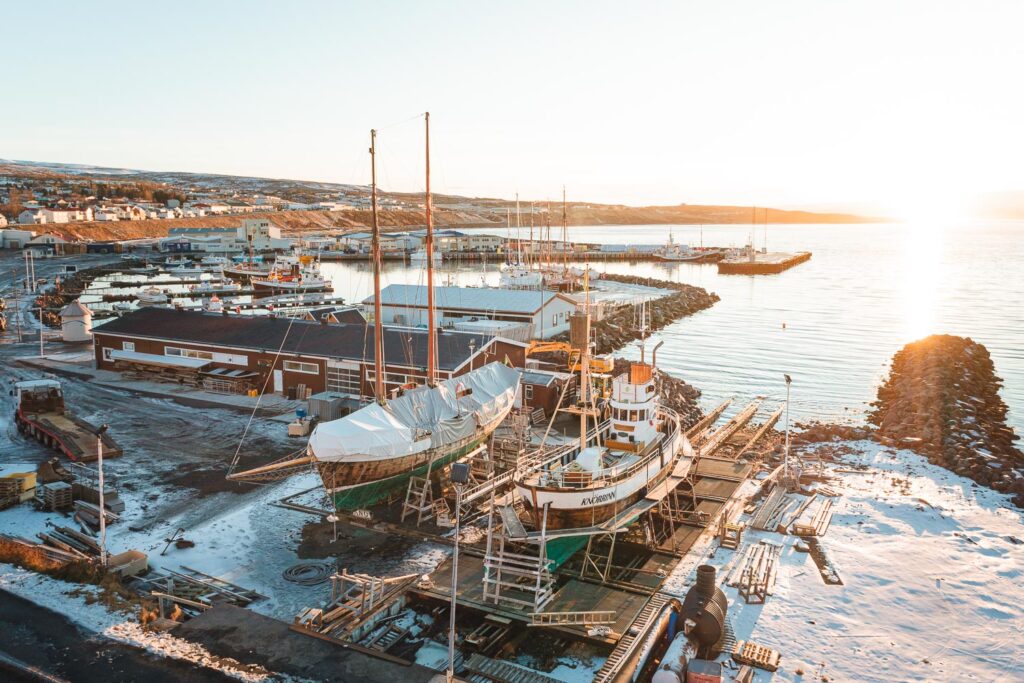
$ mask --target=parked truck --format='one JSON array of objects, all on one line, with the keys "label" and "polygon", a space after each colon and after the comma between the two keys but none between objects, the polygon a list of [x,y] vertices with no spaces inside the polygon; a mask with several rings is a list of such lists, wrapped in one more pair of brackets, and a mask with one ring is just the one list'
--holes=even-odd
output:
[{"label": "parked truck", "polygon": [[122,450],[106,432],[97,437],[97,428],[78,418],[66,409],[60,382],[49,379],[40,379],[19,382],[15,384],[17,399],[15,422],[20,433],[35,439],[44,445],[62,453],[71,460],[81,462],[92,461],[98,459],[98,441],[102,440],[104,458],[122,455]]}]

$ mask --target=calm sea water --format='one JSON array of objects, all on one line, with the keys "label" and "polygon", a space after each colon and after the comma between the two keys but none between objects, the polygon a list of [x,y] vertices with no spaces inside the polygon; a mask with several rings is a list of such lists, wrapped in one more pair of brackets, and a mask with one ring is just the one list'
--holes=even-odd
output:
[{"label": "calm sea water", "polygon": [[[653,340],[665,341],[658,353],[658,365],[699,387],[708,407],[732,396],[739,401],[761,396],[774,403],[785,398],[784,372],[792,377],[792,419],[838,419],[859,422],[887,371],[891,356],[906,343],[937,332],[969,336],[988,347],[1004,385],[1002,395],[1010,407],[1010,422],[1024,436],[1024,222],[987,222],[944,226],[909,224],[767,226],[767,245],[771,251],[810,250],[814,255],[810,262],[775,276],[719,276],[714,265],[615,262],[592,264],[597,270],[654,277],[701,286],[720,295],[722,300],[710,309],[658,331]],[[570,240],[626,244],[664,243],[670,226],[570,227]],[[364,264],[324,264],[339,293],[351,301],[365,298],[372,288],[370,272]],[[497,266],[444,266],[442,277],[463,285],[496,284]],[[702,229],[704,245],[738,246],[747,242],[751,226],[709,226]],[[384,282],[423,283],[422,270],[394,263],[385,267]],[[698,245],[702,235],[699,226],[671,226],[676,241]],[[757,246],[764,244],[765,228],[757,227]],[[639,348],[634,344],[619,355],[636,356]]]}]

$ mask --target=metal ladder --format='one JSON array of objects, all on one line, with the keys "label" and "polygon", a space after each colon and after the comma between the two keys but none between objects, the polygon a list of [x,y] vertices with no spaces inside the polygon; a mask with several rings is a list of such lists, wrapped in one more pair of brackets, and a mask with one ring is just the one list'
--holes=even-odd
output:
[{"label": "metal ladder", "polygon": [[613,624],[616,620],[616,613],[612,611],[579,611],[577,612],[536,612],[532,614],[531,626],[569,625]]}]

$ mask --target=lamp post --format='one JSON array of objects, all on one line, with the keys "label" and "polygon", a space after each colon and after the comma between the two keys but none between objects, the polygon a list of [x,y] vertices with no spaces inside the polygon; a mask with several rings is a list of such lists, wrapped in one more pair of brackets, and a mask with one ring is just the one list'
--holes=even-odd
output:
[{"label": "lamp post", "polygon": [[453,463],[451,467],[451,479],[456,489],[455,530],[452,565],[450,611],[449,636],[449,659],[446,680],[450,683],[454,680],[455,624],[456,620],[456,595],[458,571],[459,538],[460,530],[461,508],[463,486],[469,479],[469,465],[465,463]]},{"label": "lamp post", "polygon": [[788,374],[784,374],[786,385],[787,394],[786,403],[785,432],[784,468],[784,477],[788,482],[790,475],[789,459],[790,443],[789,416],[791,378]]},{"label": "lamp post", "polygon": [[44,339],[43,334],[45,329],[45,325],[43,321],[43,307],[41,306],[37,309],[39,313],[38,319],[39,325],[39,342],[40,358],[44,358]]},{"label": "lamp post", "polygon": [[103,460],[103,444],[102,437],[108,428],[108,424],[103,424],[98,429],[96,433],[97,441],[99,501],[100,543],[100,554],[101,564],[105,569],[107,565],[107,555],[105,542],[106,536],[104,485]]}]

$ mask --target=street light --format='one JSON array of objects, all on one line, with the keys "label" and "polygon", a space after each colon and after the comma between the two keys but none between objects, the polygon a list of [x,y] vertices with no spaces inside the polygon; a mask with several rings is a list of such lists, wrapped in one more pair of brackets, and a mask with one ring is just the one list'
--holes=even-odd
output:
[{"label": "street light", "polygon": [[105,569],[107,565],[107,555],[105,542],[106,536],[104,485],[103,462],[103,444],[102,437],[108,428],[108,424],[103,424],[98,429],[96,433],[97,441],[99,500],[100,540],[100,554],[101,564]]},{"label": "street light", "polygon": [[449,659],[446,680],[450,683],[454,680],[455,623],[456,617],[456,593],[458,570],[459,536],[460,532],[461,507],[463,486],[469,480],[469,465],[465,463],[452,463],[451,468],[451,480],[454,484],[456,489],[455,532],[452,565],[450,609],[449,640]]},{"label": "street light", "polygon": [[790,443],[789,416],[790,398],[790,388],[792,380],[788,374],[784,374],[786,384],[787,394],[786,402],[785,435],[784,466],[785,478],[788,482],[790,475],[789,459]]}]

